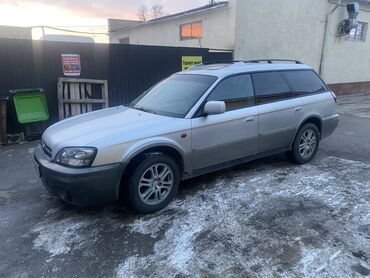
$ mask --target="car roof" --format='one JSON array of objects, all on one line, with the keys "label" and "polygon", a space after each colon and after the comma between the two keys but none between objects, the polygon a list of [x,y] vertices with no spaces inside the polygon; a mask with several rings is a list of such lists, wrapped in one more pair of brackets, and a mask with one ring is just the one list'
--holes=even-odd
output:
[{"label": "car roof", "polygon": [[267,63],[245,62],[233,62],[229,63],[221,63],[203,64],[199,64],[187,70],[178,74],[195,74],[216,76],[220,78],[226,77],[230,75],[241,73],[246,73],[262,71],[292,70],[312,69],[313,68],[305,64],[297,63]]}]

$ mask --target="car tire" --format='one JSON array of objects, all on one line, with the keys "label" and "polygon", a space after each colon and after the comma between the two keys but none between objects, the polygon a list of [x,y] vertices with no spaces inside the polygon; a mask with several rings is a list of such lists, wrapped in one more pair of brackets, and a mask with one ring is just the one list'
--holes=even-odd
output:
[{"label": "car tire", "polygon": [[315,156],[317,152],[319,146],[320,138],[320,134],[319,130],[316,125],[311,123],[307,123],[301,127],[296,136],[293,143],[291,151],[287,152],[287,156],[292,163],[301,164],[305,164],[311,161]]},{"label": "car tire", "polygon": [[129,201],[132,207],[136,212],[146,214],[155,212],[162,209],[168,205],[177,193],[180,181],[180,171],[176,161],[167,155],[160,153],[152,153],[144,156],[144,158],[133,171],[131,177],[129,178],[128,189]]}]

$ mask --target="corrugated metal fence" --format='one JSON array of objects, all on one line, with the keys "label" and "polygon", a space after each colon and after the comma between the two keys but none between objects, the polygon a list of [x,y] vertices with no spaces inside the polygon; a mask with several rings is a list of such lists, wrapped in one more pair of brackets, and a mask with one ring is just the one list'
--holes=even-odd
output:
[{"label": "corrugated metal fence", "polygon": [[[78,78],[108,80],[110,107],[122,104],[127,104],[148,88],[162,79],[173,73],[181,70],[181,56],[202,56],[204,61],[232,60],[232,52],[215,52],[202,48],[191,48],[110,44],[89,44],[22,40],[12,39],[0,39],[0,96],[8,96],[11,89],[34,88],[40,87],[45,90],[49,108],[50,120],[49,124],[56,122],[58,118],[58,108],[57,79],[64,76],[62,71],[61,54],[79,54],[81,61],[81,74]],[[14,133],[14,113],[10,112],[9,127],[10,131]]]}]

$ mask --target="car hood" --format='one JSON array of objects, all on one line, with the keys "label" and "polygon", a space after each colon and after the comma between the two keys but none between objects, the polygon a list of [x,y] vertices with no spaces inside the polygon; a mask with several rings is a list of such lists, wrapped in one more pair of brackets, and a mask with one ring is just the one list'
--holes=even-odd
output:
[{"label": "car hood", "polygon": [[157,115],[140,111],[122,106],[119,106],[77,116],[64,120],[53,125],[46,130],[42,137],[43,142],[52,150],[54,156],[61,148],[69,146],[95,146],[92,144],[122,133],[127,141],[134,138],[142,131],[147,131],[156,127],[165,125],[174,118]]}]

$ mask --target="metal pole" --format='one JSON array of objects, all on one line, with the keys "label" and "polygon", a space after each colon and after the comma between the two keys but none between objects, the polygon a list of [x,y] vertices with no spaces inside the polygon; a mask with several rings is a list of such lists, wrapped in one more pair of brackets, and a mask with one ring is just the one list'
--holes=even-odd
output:
[{"label": "metal pole", "polygon": [[339,0],[338,4],[331,10],[331,12],[326,15],[325,27],[324,31],[323,44],[322,42],[321,56],[320,58],[319,73],[321,77],[323,73],[324,62],[325,54],[325,50],[326,46],[328,29],[330,16],[335,12],[338,7],[340,7],[341,3],[341,1]]},{"label": "metal pole", "polygon": [[0,100],[0,145],[6,145],[7,143],[7,105],[8,97],[1,97]]}]

